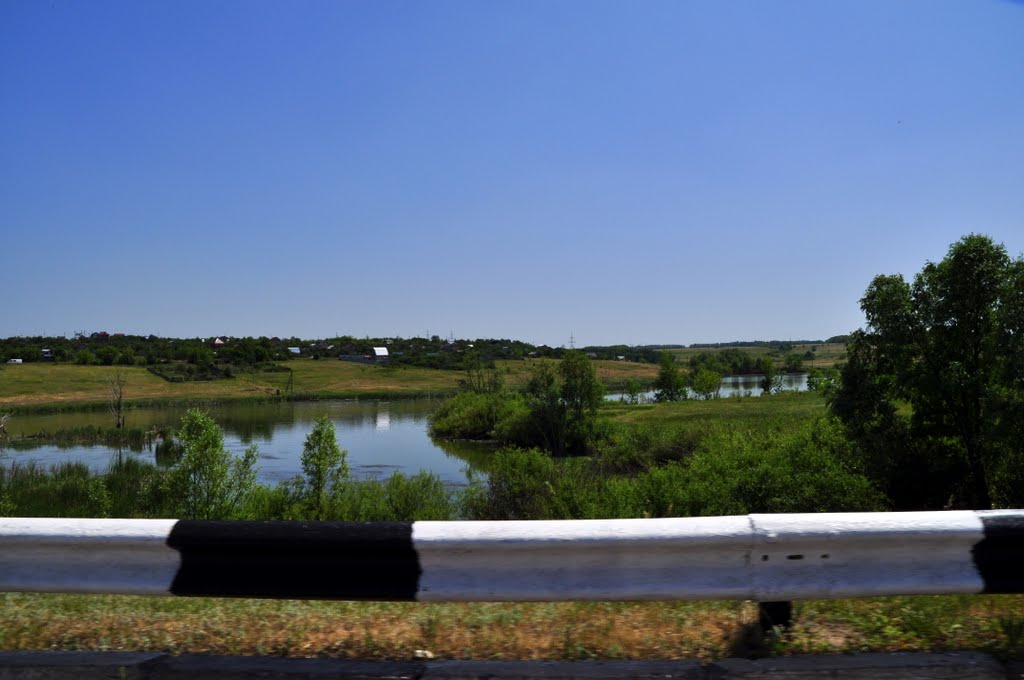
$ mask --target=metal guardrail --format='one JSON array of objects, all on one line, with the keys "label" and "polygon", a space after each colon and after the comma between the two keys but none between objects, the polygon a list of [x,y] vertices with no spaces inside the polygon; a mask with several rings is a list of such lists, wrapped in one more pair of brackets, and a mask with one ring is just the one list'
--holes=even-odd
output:
[{"label": "metal guardrail", "polygon": [[879,595],[1024,592],[1024,510],[885,513],[811,514],[656,519],[481,522],[393,522],[379,523],[0,518],[0,591],[102,593],[269,598],[453,601],[653,600],[740,599],[766,602],[814,598],[838,598]]}]

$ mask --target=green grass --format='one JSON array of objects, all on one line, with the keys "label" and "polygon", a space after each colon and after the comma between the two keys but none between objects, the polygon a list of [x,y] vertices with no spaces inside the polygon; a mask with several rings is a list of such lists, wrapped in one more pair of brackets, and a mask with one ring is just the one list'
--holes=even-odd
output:
[{"label": "green grass", "polygon": [[[398,398],[448,395],[458,390],[464,372],[413,367],[369,365],[328,359],[300,359],[280,364],[291,371],[238,371],[232,379],[176,383],[166,381],[141,367],[95,366],[43,363],[6,366],[0,376],[0,413],[107,407],[110,379],[118,371],[126,381],[124,389],[126,404],[139,406],[178,403],[202,404],[228,400],[260,400],[285,396],[302,399],[351,398]],[[629,377],[650,381],[656,373],[655,366],[611,361],[596,361],[598,376],[612,387]],[[522,385],[528,380],[531,368],[543,360],[499,361],[497,365],[510,385]]]},{"label": "green grass", "polygon": [[785,392],[780,394],[755,397],[734,397],[706,400],[688,400],[663,404],[625,405],[617,403],[609,404],[601,410],[614,421],[625,424],[705,427],[712,425],[728,425],[732,427],[752,429],[772,423],[791,424],[797,425],[825,413],[826,407],[824,397],[818,392]]},{"label": "green grass", "polygon": [[512,659],[617,659],[681,658],[714,659],[735,655],[798,654],[857,652],[980,650],[1012,658],[1000,621],[1019,616],[1024,607],[1024,596],[967,596],[903,597],[797,602],[794,628],[768,644],[753,632],[757,606],[748,602],[581,603],[461,603],[447,604],[297,601],[0,593],[0,649],[136,651],[306,657],[411,658],[415,650],[428,649],[441,658]]},{"label": "green grass", "polygon": [[[814,343],[810,344],[796,344],[788,351],[802,356],[810,350],[815,358],[804,361],[804,368],[815,367],[822,368],[833,367],[845,359],[846,345],[842,343]],[[688,362],[691,356],[698,354],[715,353],[727,349],[735,349],[750,354],[756,358],[761,355],[779,357],[784,354],[773,348],[762,346],[737,346],[739,347],[705,348],[677,348],[669,350],[676,357],[676,361],[684,363]]]}]

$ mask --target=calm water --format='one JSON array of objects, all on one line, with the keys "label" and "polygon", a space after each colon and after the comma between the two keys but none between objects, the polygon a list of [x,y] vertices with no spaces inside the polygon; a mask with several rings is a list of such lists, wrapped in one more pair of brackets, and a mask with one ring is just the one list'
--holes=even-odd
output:
[{"label": "calm water", "polygon": [[[273,484],[299,474],[304,440],[318,418],[324,414],[334,422],[339,443],[348,453],[348,461],[354,475],[361,478],[385,477],[396,471],[411,475],[423,469],[432,472],[451,485],[465,485],[474,472],[484,471],[492,449],[491,445],[468,442],[434,442],[427,436],[427,418],[439,402],[431,400],[401,400],[397,401],[330,401],[254,404],[227,404],[207,409],[224,431],[226,447],[238,455],[251,444],[256,444],[260,453],[260,481]],[[18,442],[0,450],[0,463],[35,461],[45,466],[66,461],[82,461],[97,471],[105,470],[116,451],[106,446],[63,446]],[[109,427],[112,420],[106,411],[17,416],[8,421],[8,430],[12,436],[90,425]],[[184,407],[130,409],[126,415],[126,427],[176,426],[185,411]],[[732,376],[723,379],[721,396],[760,395],[759,376]],[[785,375],[785,390],[806,390],[806,374]],[[153,451],[145,450],[134,453],[147,461],[155,461]],[[621,399],[621,395],[612,394],[609,399]],[[644,396],[653,399],[653,392]]]},{"label": "calm water", "polygon": [[[339,443],[348,453],[348,461],[354,475],[362,478],[388,476],[396,470],[409,475],[424,470],[431,471],[453,486],[467,483],[471,468],[482,468],[491,449],[486,445],[461,442],[433,442],[427,434],[427,417],[439,402],[428,400],[402,400],[398,401],[333,401],[222,405],[207,410],[224,431],[226,447],[238,455],[251,444],[256,444],[260,453],[260,481],[272,484],[299,474],[304,439],[320,416],[326,415],[334,422]],[[50,444],[35,446],[19,442],[0,450],[0,463],[33,460],[43,465],[72,460],[82,461],[98,472],[106,469],[115,450],[104,446],[80,446],[60,447]],[[88,425],[111,426],[111,418],[107,412],[93,412],[19,416],[7,421],[11,436]],[[147,428],[154,425],[176,425],[185,412],[183,408],[132,409],[126,413],[126,426]],[[155,461],[153,452],[144,450],[135,454],[146,460]]]},{"label": "calm water", "polygon": [[[759,385],[762,375],[745,375],[743,376],[729,376],[723,377],[719,394],[721,398],[736,396],[760,396],[763,391]],[[807,391],[807,374],[802,372],[797,374],[783,374],[783,389],[787,391]],[[654,400],[654,390],[640,394],[644,400]],[[618,401],[625,397],[622,393],[608,394],[608,399]],[[690,392],[690,397],[695,399],[694,393]]]}]

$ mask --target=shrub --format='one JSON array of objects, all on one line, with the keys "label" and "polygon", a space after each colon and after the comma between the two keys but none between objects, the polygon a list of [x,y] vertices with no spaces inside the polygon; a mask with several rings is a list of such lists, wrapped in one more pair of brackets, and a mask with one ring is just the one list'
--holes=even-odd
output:
[{"label": "shrub", "polygon": [[554,459],[539,449],[506,448],[496,453],[486,482],[467,490],[464,499],[464,513],[472,519],[506,520],[529,519],[579,519],[599,516],[600,479],[589,472],[586,461],[579,459]]},{"label": "shrub", "polygon": [[872,511],[885,509],[885,498],[867,478],[845,465],[848,444],[835,422],[821,419],[792,432],[767,431],[749,432],[721,429],[709,434],[686,466],[671,466],[650,472],[638,481],[649,504],[646,512],[656,516],[668,511],[684,515],[729,515],[753,513],[770,513]]},{"label": "shrub", "polygon": [[504,397],[501,393],[484,393],[465,391],[445,400],[430,417],[430,434],[436,437],[462,439],[485,439],[490,438],[498,420],[499,406]]},{"label": "shrub", "polygon": [[183,418],[178,436],[183,451],[181,460],[171,469],[170,483],[177,500],[177,509],[181,517],[187,519],[240,519],[240,512],[255,484],[257,453],[256,446],[249,447],[241,458],[234,458],[224,447],[222,431],[208,415],[198,409],[190,409]]},{"label": "shrub", "polygon": [[456,518],[456,505],[452,493],[446,489],[440,478],[431,473],[421,472],[412,476],[395,473],[385,481],[372,480],[351,482],[347,486],[341,499],[339,518],[348,521],[392,521],[451,520]]},{"label": "shrub", "polygon": [[326,519],[330,512],[330,508],[342,486],[349,478],[349,469],[347,461],[347,451],[342,450],[337,443],[334,425],[326,416],[321,416],[306,439],[301,461],[305,478],[297,480],[296,486],[309,519],[320,520]]},{"label": "shrub", "polygon": [[85,464],[75,462],[55,465],[48,470],[32,463],[24,464],[13,463],[9,468],[0,468],[0,499],[5,507],[5,514],[29,517],[108,517],[111,510],[111,497],[104,486],[102,477],[92,474]]},{"label": "shrub", "polygon": [[116,455],[102,479],[111,499],[111,516],[127,518],[140,517],[165,517],[172,516],[174,512],[174,503],[166,472],[155,466],[132,456]]}]

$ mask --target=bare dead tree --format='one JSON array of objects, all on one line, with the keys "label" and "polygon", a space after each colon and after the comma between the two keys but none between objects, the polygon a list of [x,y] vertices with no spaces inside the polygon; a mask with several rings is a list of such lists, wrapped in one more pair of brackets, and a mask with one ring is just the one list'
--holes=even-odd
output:
[{"label": "bare dead tree", "polygon": [[110,393],[109,410],[115,420],[115,428],[120,429],[124,427],[123,398],[124,386],[126,382],[120,372],[116,371],[110,381]]},{"label": "bare dead tree", "polygon": [[0,415],[0,438],[4,438],[8,436],[8,433],[6,427],[6,423],[13,413],[6,414]]}]

